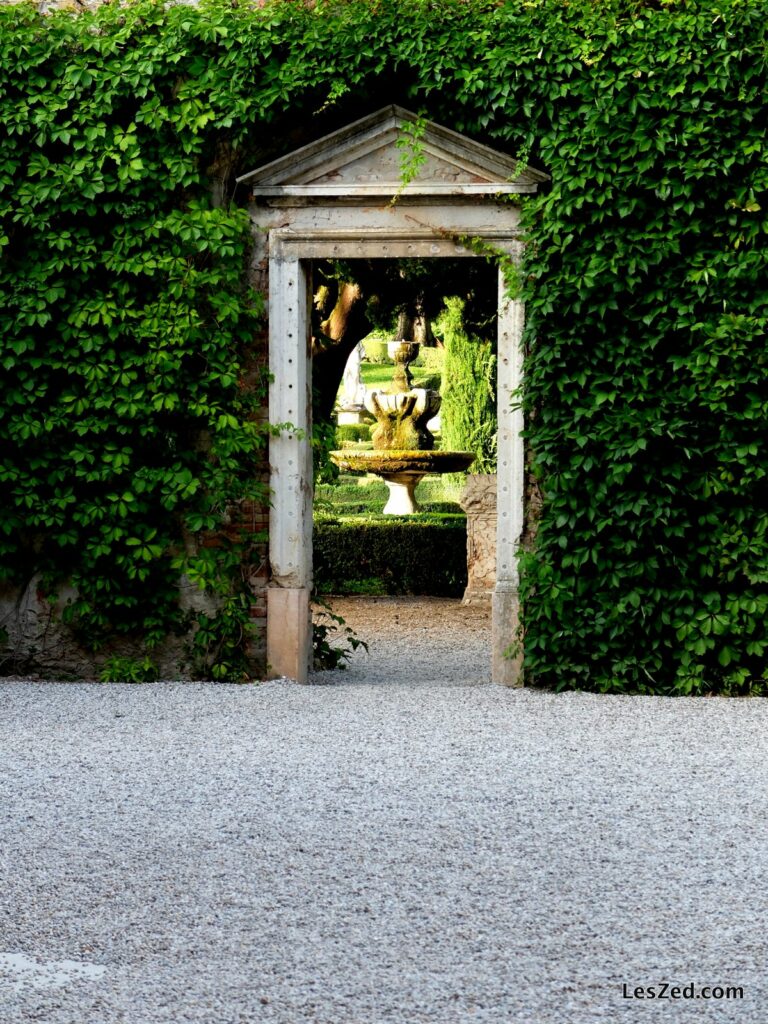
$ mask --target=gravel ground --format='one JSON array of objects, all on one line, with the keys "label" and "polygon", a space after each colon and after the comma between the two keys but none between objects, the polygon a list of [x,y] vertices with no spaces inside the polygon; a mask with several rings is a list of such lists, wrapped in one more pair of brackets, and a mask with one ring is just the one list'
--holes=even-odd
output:
[{"label": "gravel ground", "polygon": [[[4,1024],[176,1024],[180,1022],[286,1024],[466,1024],[624,1024],[645,1021],[761,1024],[768,1019],[765,971],[768,904],[766,841],[766,702],[555,695],[479,684],[484,621],[444,605],[438,618],[452,639],[449,663],[468,674],[441,680],[446,664],[432,634],[386,633],[373,664],[335,675],[332,686],[301,687],[286,681],[243,687],[202,684],[111,685],[5,682],[0,687],[0,1016]],[[624,999],[621,988],[662,984],[743,986],[742,1000]],[[404,614],[386,601],[360,615]],[[384,685],[386,659],[395,685]]]},{"label": "gravel ground", "polygon": [[490,682],[490,662],[491,624],[490,607],[462,607],[458,600],[438,598],[353,598],[332,597],[330,601],[333,612],[340,615],[357,636],[368,644],[368,653],[359,648],[340,678],[339,671],[316,673],[312,680],[316,683],[408,685],[428,683],[465,686]]}]

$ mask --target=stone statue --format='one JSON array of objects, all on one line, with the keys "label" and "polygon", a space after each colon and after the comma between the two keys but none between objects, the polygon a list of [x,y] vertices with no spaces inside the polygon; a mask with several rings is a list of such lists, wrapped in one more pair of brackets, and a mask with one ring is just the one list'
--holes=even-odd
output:
[{"label": "stone statue", "polygon": [[352,351],[347,361],[342,379],[341,398],[340,407],[337,422],[341,424],[348,423],[359,423],[365,418],[365,412],[364,403],[366,392],[361,373],[361,366],[363,351],[362,343],[359,343]]}]

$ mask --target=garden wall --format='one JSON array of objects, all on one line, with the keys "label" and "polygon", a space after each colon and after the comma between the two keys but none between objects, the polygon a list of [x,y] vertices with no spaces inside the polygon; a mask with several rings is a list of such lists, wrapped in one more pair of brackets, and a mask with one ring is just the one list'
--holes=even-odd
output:
[{"label": "garden wall", "polygon": [[[398,102],[547,171],[552,188],[524,205],[529,257],[520,287],[528,302],[526,413],[532,487],[543,497],[534,544],[522,560],[527,681],[608,691],[760,693],[766,689],[768,578],[766,416],[766,140],[760,119],[766,87],[764,4],[759,0],[703,0],[697,3],[518,3],[477,0],[305,3],[277,0],[260,8],[219,2],[174,7],[150,2],[103,6],[95,14],[38,16],[32,4],[0,8],[0,115],[9,139],[0,162],[0,364],[0,567],[6,592],[76,593],[65,619],[89,650],[132,639],[151,656],[170,635],[197,635],[197,671],[231,679],[258,672],[258,600],[249,583],[263,560],[263,534],[224,529],[238,501],[264,503],[263,301],[245,282],[249,226],[233,181],[240,174],[389,102]],[[191,621],[177,601],[181,576],[213,602],[216,612]]]}]

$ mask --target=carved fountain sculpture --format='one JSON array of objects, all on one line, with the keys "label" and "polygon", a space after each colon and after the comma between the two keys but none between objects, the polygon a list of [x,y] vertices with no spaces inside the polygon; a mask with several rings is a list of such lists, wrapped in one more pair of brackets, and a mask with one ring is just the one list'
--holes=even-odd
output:
[{"label": "carved fountain sculpture", "polygon": [[436,390],[414,387],[409,367],[418,354],[420,344],[407,341],[393,341],[388,344],[388,352],[395,365],[392,387],[388,390],[374,390],[366,394],[365,405],[378,422],[372,433],[373,451],[335,451],[330,455],[340,469],[371,472],[383,478],[389,490],[389,497],[383,514],[402,515],[413,514],[421,510],[415,498],[415,488],[426,474],[459,472],[468,468],[475,459],[474,453],[434,451],[434,438],[427,425],[440,409],[441,397]]}]

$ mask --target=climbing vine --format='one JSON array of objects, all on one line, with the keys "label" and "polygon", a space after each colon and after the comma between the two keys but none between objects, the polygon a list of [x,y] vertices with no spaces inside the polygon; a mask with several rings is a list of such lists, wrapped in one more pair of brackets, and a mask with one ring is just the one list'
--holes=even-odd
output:
[{"label": "climbing vine", "polygon": [[[62,615],[84,647],[96,649],[115,636],[141,636],[150,650],[171,633],[187,630],[192,613],[179,603],[179,577],[184,573],[220,599],[219,629],[242,630],[248,621],[231,602],[231,572],[200,571],[202,540],[229,520],[231,502],[265,499],[257,480],[263,431],[254,420],[265,392],[245,354],[261,323],[261,299],[243,284],[250,243],[248,217],[240,208],[215,208],[206,195],[199,165],[202,137],[183,123],[191,115],[180,89],[174,125],[162,97],[170,81],[153,83],[151,54],[125,50],[128,38],[148,38],[139,8],[122,18],[105,10],[95,19],[65,16],[43,19],[23,7],[2,11],[4,122],[11,144],[2,148],[3,259],[0,269],[0,316],[2,331],[0,576],[20,586],[38,578],[38,589],[54,597],[64,583],[71,587]],[[208,554],[207,562],[221,563],[240,539],[230,533]],[[213,651],[200,673],[216,674],[223,660]],[[162,57],[169,68],[175,59],[172,45]]]},{"label": "climbing vine", "polygon": [[[522,284],[528,311],[526,407],[532,470],[544,498],[536,539],[522,563],[528,679],[544,685],[668,693],[762,693],[766,687],[768,540],[766,536],[766,142],[760,119],[766,87],[766,34],[763,0],[578,1],[444,0],[271,0],[264,7],[213,0],[175,6],[141,0],[77,14],[38,15],[35,3],[0,8],[0,118],[6,137],[0,156],[0,574],[15,586],[35,576],[50,595],[73,583],[67,617],[91,645],[117,634],[140,634],[151,644],[190,623],[178,600],[178,574],[189,571],[203,589],[217,589],[225,617],[214,636],[199,619],[199,653],[237,677],[250,619],[241,563],[252,540],[233,527],[232,507],[247,500],[264,500],[260,362],[261,298],[247,288],[248,224],[235,176],[391,101],[544,168],[553,184],[522,204],[528,255]],[[195,573],[196,559],[207,549],[217,567]]]},{"label": "climbing vine", "polygon": [[534,678],[560,686],[676,693],[768,691],[768,536],[766,524],[768,458],[762,442],[768,418],[766,143],[757,115],[766,84],[765,35],[756,4],[698,3],[637,10],[634,16],[593,24],[577,58],[576,40],[569,56],[545,27],[539,39],[544,55],[555,61],[550,77],[551,111],[538,143],[539,156],[552,171],[553,188],[525,209],[533,240],[529,253],[527,391],[528,435],[545,501],[536,544],[522,562],[528,666]]}]

